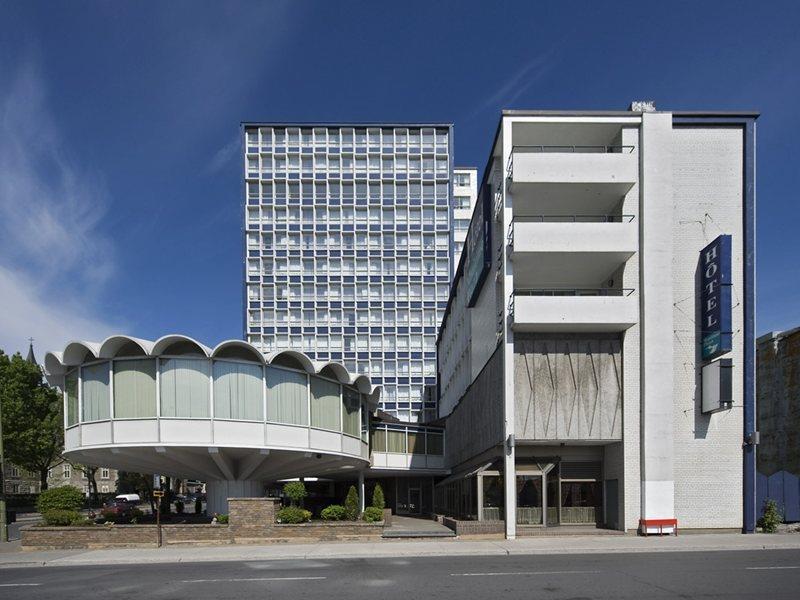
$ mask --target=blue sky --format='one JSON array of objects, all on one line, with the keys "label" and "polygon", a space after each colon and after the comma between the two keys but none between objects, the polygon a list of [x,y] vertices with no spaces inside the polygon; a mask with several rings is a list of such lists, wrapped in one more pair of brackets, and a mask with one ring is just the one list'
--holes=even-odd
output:
[{"label": "blue sky", "polygon": [[24,349],[30,334],[41,354],[71,338],[97,339],[117,330],[149,339],[178,330],[208,343],[241,336],[240,166],[237,157],[240,120],[345,120],[446,121],[455,124],[456,163],[483,166],[501,108],[624,109],[632,99],[653,98],[662,109],[755,109],[763,112],[758,125],[758,333],[800,325],[799,204],[800,111],[799,36],[800,9],[796,2],[416,2],[23,2],[0,0],[0,349]]}]

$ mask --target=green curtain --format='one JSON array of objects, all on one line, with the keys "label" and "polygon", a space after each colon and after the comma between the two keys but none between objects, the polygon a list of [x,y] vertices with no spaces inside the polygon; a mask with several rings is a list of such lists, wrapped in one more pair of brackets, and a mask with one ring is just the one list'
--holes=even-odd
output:
[{"label": "green curtain", "polygon": [[213,367],[214,383],[214,396],[215,418],[263,421],[262,383],[262,369],[261,365],[221,361],[214,361]]},{"label": "green curtain", "polygon": [[156,376],[155,359],[139,359],[135,360],[114,361],[114,418],[151,418],[156,417]]},{"label": "green curtain", "polygon": [[406,453],[405,431],[387,430],[387,451],[391,453]]},{"label": "green curtain", "polygon": [[360,403],[360,395],[354,390],[344,387],[342,400],[343,406],[343,433],[358,437],[360,434],[360,415],[359,411]]},{"label": "green curtain", "polygon": [[383,429],[375,429],[371,431],[371,450],[374,452],[386,452],[386,431]]},{"label": "green curtain", "polygon": [[300,425],[308,425],[308,397],[307,376],[303,373],[275,368],[267,367],[267,417],[269,421]]},{"label": "green curtain", "polygon": [[110,419],[109,372],[109,363],[105,363],[82,367],[82,403],[83,409],[82,422]]},{"label": "green curtain", "polygon": [[170,358],[161,360],[161,379],[160,383],[161,401],[161,416],[168,417],[191,418],[206,418],[210,417],[209,402],[209,364],[207,359],[188,359]]},{"label": "green curtain", "polygon": [[67,426],[71,426],[77,424],[79,415],[78,410],[79,405],[78,394],[78,370],[76,369],[66,374],[65,380],[65,392],[67,397],[66,401],[67,419]]},{"label": "green curtain", "polygon": [[312,376],[311,378],[311,426],[336,431],[341,431],[341,411],[340,384]]}]

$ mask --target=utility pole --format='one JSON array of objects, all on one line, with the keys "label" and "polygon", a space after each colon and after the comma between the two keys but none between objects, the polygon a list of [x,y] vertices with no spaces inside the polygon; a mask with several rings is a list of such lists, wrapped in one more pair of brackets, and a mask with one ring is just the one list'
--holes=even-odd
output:
[{"label": "utility pole", "polygon": [[5,487],[4,456],[3,443],[2,420],[2,403],[0,400],[0,542],[8,542],[8,531]]}]

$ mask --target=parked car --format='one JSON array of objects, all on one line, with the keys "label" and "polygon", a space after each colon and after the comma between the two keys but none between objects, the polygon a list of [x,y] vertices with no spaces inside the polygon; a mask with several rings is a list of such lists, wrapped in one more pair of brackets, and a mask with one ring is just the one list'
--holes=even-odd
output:
[{"label": "parked car", "polygon": [[129,519],[133,516],[133,512],[136,507],[135,503],[130,502],[126,499],[117,497],[106,502],[101,511],[102,516],[110,520]]},{"label": "parked car", "polygon": [[141,502],[141,499],[139,495],[135,493],[131,493],[129,494],[118,494],[115,498],[115,500],[123,500],[131,503],[135,505]]}]

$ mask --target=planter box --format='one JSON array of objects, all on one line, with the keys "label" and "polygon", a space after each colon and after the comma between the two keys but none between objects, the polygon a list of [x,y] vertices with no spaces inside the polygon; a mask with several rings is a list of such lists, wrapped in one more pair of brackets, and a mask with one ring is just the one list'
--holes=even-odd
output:
[{"label": "planter box", "polygon": [[443,517],[442,523],[455,532],[457,536],[481,536],[494,537],[503,536],[505,531],[505,522],[500,520],[486,520],[482,521],[470,520],[458,520],[448,517]]}]

